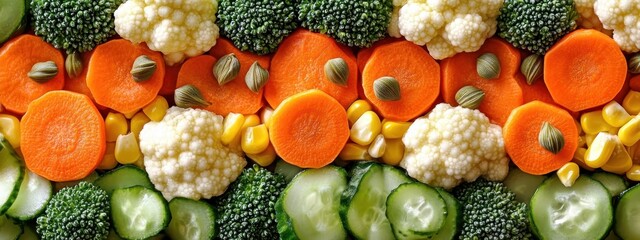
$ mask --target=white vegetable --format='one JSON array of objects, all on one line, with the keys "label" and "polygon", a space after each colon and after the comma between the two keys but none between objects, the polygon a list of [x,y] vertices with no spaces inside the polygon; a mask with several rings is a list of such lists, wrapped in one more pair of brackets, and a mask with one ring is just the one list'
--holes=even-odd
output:
[{"label": "white vegetable", "polygon": [[610,36],[612,35],[612,31],[608,30],[603,27],[602,23],[594,11],[594,4],[596,0],[574,0],[575,5],[576,9],[580,16],[577,20],[577,24],[581,27],[579,28],[594,29],[600,31]]},{"label": "white vegetable", "polygon": [[613,30],[613,38],[624,52],[636,52],[640,51],[640,0],[596,0],[594,4],[595,13],[599,18],[605,28],[608,29]]}]

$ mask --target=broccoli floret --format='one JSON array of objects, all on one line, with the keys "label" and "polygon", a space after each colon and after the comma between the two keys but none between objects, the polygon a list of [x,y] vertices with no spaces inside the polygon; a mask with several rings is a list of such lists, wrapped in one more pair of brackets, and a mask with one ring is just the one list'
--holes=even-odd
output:
[{"label": "broccoli floret", "polygon": [[244,51],[250,51],[261,55],[271,53],[275,51],[282,40],[293,31],[295,30],[298,25],[296,16],[297,0],[219,0],[219,6],[217,14],[218,21],[217,24],[220,28],[222,35],[230,39],[237,48]]},{"label": "broccoli floret", "polygon": [[506,0],[501,8],[498,20],[498,35],[515,46],[515,47],[527,50],[537,54],[545,54],[548,49],[558,40],[576,27],[576,20],[579,16],[576,10],[573,0]]},{"label": "broccoli floret", "polygon": [[82,52],[86,52],[91,50],[97,45],[107,41],[112,36],[116,33],[114,29],[114,13],[123,0],[32,0],[30,7],[33,27],[36,35],[40,36],[55,47],[59,49],[64,49],[67,53]]},{"label": "broccoli floret", "polygon": [[392,0],[301,0],[299,7],[299,16],[302,26],[314,31],[326,34],[332,37],[338,41],[352,47],[369,47],[373,43],[386,35],[393,8],[392,4]]},{"label": "broccoli floret", "polygon": [[50,239],[61,240],[74,239],[79,240],[83,239],[92,240],[107,239],[110,228],[110,207],[109,198],[106,192],[94,184],[86,182],[80,182],[78,185],[64,188],[52,197],[47,206],[43,215],[37,218],[36,232],[45,240]]},{"label": "broccoli floret", "polygon": [[218,238],[223,239],[245,239],[249,240],[258,239],[278,239],[279,235],[276,227],[275,212],[275,204],[279,196],[286,186],[285,178],[279,174],[275,174],[257,165],[255,165],[244,170],[235,182],[234,181],[223,195],[214,199],[214,205],[219,213],[215,223],[219,226]]},{"label": "broccoli floret", "polygon": [[495,239],[508,239],[512,240],[523,239],[534,239],[528,227],[529,223],[526,204],[516,200],[515,195],[502,182],[492,182],[482,179],[478,179],[477,181],[461,185],[453,190],[453,194],[459,201],[462,208],[462,214],[463,218],[462,229],[459,239],[486,239],[490,240]]}]

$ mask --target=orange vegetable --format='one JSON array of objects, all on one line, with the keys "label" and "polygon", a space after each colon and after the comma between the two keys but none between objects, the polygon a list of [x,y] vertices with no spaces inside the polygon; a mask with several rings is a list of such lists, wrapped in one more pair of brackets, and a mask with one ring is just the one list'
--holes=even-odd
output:
[{"label": "orange vegetable", "polygon": [[[142,108],[154,100],[163,84],[165,69],[164,59],[160,53],[150,50],[146,46],[134,44],[127,40],[121,39],[112,40],[96,47],[89,63],[86,79],[87,85],[97,104],[107,107],[122,113],[129,113]],[[145,55],[156,62],[157,68],[151,77],[145,81],[140,82],[136,82],[130,72],[134,62],[140,55]]]},{"label": "orange vegetable", "polygon": [[87,176],[101,163],[106,147],[105,127],[103,118],[89,97],[85,95],[68,91],[60,90],[47,93],[30,104],[26,113],[21,120],[21,148],[26,165],[31,171],[52,181],[71,181],[81,179]]},{"label": "orange vegetable", "polygon": [[[40,38],[33,35],[24,34],[15,38],[4,44],[0,50],[0,101],[6,109],[19,114],[24,114],[27,110],[28,104],[49,91],[62,89],[64,85],[64,60],[62,54],[52,46],[45,42]],[[57,75],[45,83],[39,83],[28,77],[28,75],[35,63],[52,61],[56,64],[58,71]]]},{"label": "orange vegetable", "polygon": [[[524,172],[535,175],[542,175],[557,170],[572,159],[578,144],[578,132],[573,117],[565,110],[554,105],[538,101],[532,101],[514,109],[509,116],[503,128],[503,133],[505,148],[514,163]],[[538,139],[539,133],[544,122],[548,122],[562,133],[565,143],[562,149],[556,155],[541,146]]]},{"label": "orange vegetable", "polygon": [[86,77],[91,56],[93,54],[93,51],[81,53],[81,59],[83,66],[83,71],[76,77],[72,77],[65,73],[65,81],[63,89],[70,91],[87,95],[91,99],[93,100],[93,97],[86,83]]},{"label": "orange vegetable", "polygon": [[364,69],[366,64],[376,48],[380,46],[399,41],[403,41],[400,38],[388,37],[373,43],[372,47],[360,49],[357,54],[357,63],[358,69],[361,74]]},{"label": "orange vegetable", "polygon": [[632,90],[636,91],[640,91],[640,75],[635,75],[637,76],[633,76],[630,80],[629,85],[631,89]]},{"label": "orange vegetable", "polygon": [[182,63],[177,63],[171,66],[167,65],[165,67],[165,76],[164,76],[162,88],[160,89],[159,94],[165,96],[173,95],[176,88],[176,85],[178,74],[182,65]]},{"label": "orange vegetable", "polygon": [[[315,33],[302,29],[294,32],[283,41],[272,59],[272,66],[270,70],[270,79],[265,88],[265,98],[270,105],[275,108],[286,98],[301,92],[311,89],[319,89],[333,97],[346,109],[353,101],[357,99],[357,78],[358,74],[355,56],[329,37],[319,33]],[[349,75],[346,87],[337,85],[327,79],[324,72],[324,66],[327,61],[334,58],[343,58],[346,62],[349,68]]]},{"label": "orange vegetable", "polygon": [[545,55],[544,66],[544,80],[555,102],[572,111],[579,111],[602,105],[612,100],[622,88],[626,80],[627,68],[626,59],[615,41],[608,36],[596,30],[589,30],[581,29],[569,33],[555,44]]},{"label": "orange vegetable", "polygon": [[542,101],[546,103],[555,104],[542,78],[535,81],[532,85],[528,85],[525,78],[522,73],[518,72],[516,78],[519,85],[522,91],[523,99],[523,103],[527,103],[536,100]]},{"label": "orange vegetable", "polygon": [[[376,110],[386,119],[394,121],[408,121],[421,115],[427,111],[432,105],[438,96],[440,87],[440,69],[438,63],[422,48],[408,41],[399,41],[380,46],[375,50],[367,62],[362,74],[362,85],[366,97]],[[401,98],[396,101],[387,101],[381,100],[376,97],[373,85],[376,80],[385,76],[389,76],[395,78],[398,82],[400,86],[400,92]]]},{"label": "orange vegetable", "polygon": [[286,162],[302,168],[320,168],[334,161],[349,138],[349,127],[346,112],[339,102],[327,94],[319,90],[308,90],[285,99],[275,110],[270,120],[269,132],[270,140],[277,154]]},{"label": "orange vegetable", "polygon": [[[520,71],[521,56],[519,51],[508,43],[498,38],[491,38],[486,40],[482,47],[477,52],[469,53],[459,53],[450,58],[444,59],[440,64],[442,71],[442,93],[444,101],[454,106],[458,105],[456,104],[455,95],[459,89],[467,85],[472,85],[484,91],[485,97],[478,109],[494,122],[502,126],[508,117],[511,110],[519,106],[523,103],[523,93],[518,83],[517,75]],[[489,80],[481,78],[477,72],[477,58],[485,53],[492,53],[496,55],[500,62],[501,71],[498,78]]]}]

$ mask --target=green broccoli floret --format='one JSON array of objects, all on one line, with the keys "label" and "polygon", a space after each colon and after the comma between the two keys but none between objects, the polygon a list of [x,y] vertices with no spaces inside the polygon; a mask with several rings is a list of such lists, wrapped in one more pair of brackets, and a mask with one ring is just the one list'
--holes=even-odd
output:
[{"label": "green broccoli floret", "polygon": [[545,54],[548,49],[558,40],[576,27],[576,20],[579,16],[576,10],[573,0],[547,0],[543,1],[535,0],[506,0],[501,8],[498,20],[498,35],[518,48],[525,49],[537,54]]},{"label": "green broccoli floret", "polygon": [[35,34],[42,37],[45,41],[50,43],[55,47],[59,49],[64,49],[67,53],[82,52],[86,52],[91,50],[97,45],[107,41],[112,36],[116,33],[114,29],[114,13],[123,0],[32,0],[30,7],[33,27]]},{"label": "green broccoli floret", "polygon": [[491,240],[496,239],[508,239],[512,240],[523,239],[534,239],[529,229],[529,224],[527,208],[526,204],[520,202],[515,199],[515,194],[508,189],[502,182],[492,182],[482,179],[478,179],[477,181],[461,185],[454,189],[453,194],[459,201],[462,208],[462,213],[463,218],[462,229],[459,239],[486,239]]},{"label": "green broccoli floret", "polygon": [[37,218],[36,230],[43,240],[52,239],[60,240],[75,239],[98,240],[107,238],[110,228],[110,207],[109,198],[106,192],[92,183],[84,182],[80,182],[78,185],[64,188],[52,197],[47,206],[43,215]]},{"label": "green broccoli floret", "polygon": [[219,0],[219,6],[217,14],[218,21],[217,24],[220,28],[222,35],[230,39],[237,48],[244,51],[250,51],[261,55],[271,53],[275,51],[282,40],[298,27],[296,12],[297,4],[297,0]]},{"label": "green broccoli floret", "polygon": [[332,37],[338,41],[352,47],[369,47],[373,43],[386,35],[393,8],[392,4],[392,0],[301,0],[299,7],[299,16],[302,26],[314,31],[326,34]]},{"label": "green broccoli floret", "polygon": [[257,165],[255,165],[244,170],[240,176],[234,181],[223,195],[214,199],[214,205],[219,213],[215,223],[219,226],[218,238],[223,239],[245,239],[249,240],[258,239],[278,239],[279,235],[276,227],[275,212],[275,204],[279,196],[286,186],[286,182],[283,176],[271,172]]}]

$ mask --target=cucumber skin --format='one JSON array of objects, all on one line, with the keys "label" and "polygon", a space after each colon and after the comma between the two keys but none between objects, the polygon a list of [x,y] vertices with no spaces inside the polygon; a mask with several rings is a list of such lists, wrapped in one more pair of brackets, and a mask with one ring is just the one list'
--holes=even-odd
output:
[{"label": "cucumber skin", "polygon": [[[401,189],[402,185],[414,184],[418,184],[424,188],[430,188],[437,192],[440,199],[445,203],[445,207],[441,210],[446,214],[448,214],[447,210],[447,205],[445,200],[437,189],[430,186],[426,184],[419,182],[407,182],[400,185],[390,192],[385,202],[385,205],[390,205],[391,195]],[[438,231],[432,232],[419,232],[411,231],[412,234],[416,235],[430,239],[436,235],[437,235]],[[410,238],[402,238],[397,234],[400,234],[394,226],[394,224],[389,221],[393,234],[396,239],[412,239]],[[446,223],[446,215],[441,225],[440,230]],[[388,209],[385,214],[388,220]]]},{"label": "cucumber skin", "polygon": [[[214,217],[214,221],[212,222],[213,226],[213,232],[205,239],[213,239],[216,237],[218,230],[218,226],[216,223],[215,218],[217,217],[217,213],[215,209],[212,205],[207,202],[196,200],[191,199],[183,197],[175,197],[168,203],[169,211],[170,213],[170,207],[172,202],[186,201],[188,202],[193,201],[198,202],[202,202],[208,209],[210,214]],[[168,223],[166,228],[165,226],[165,233],[168,227]],[[169,223],[172,222],[170,218]]]},{"label": "cucumber skin", "polygon": [[[142,185],[138,184],[129,186],[121,187],[126,188],[134,186],[141,186],[149,188],[155,188],[153,184],[150,180],[147,172],[134,165],[126,164],[128,165],[123,165],[107,172],[101,176],[97,178],[94,182],[96,185],[104,190],[110,195],[119,187],[110,186],[109,181],[113,174],[117,174],[121,171],[134,171],[141,175],[145,177],[146,182]],[[102,183],[105,182],[107,183]]]},{"label": "cucumber skin", "polygon": [[[621,192],[618,196],[620,201],[624,195],[629,192],[634,190],[634,189],[638,188],[639,189],[635,191],[640,191],[640,184],[637,184]],[[613,231],[616,236],[619,236],[619,234],[616,227],[614,227],[616,226],[612,227]],[[614,209],[614,222],[616,217],[615,215],[617,207],[617,205]]]},{"label": "cucumber skin", "polygon": [[2,151],[8,151],[8,153],[12,158],[18,164],[19,168],[19,175],[17,180],[7,200],[4,205],[0,206],[0,215],[5,214],[11,206],[17,197],[20,188],[26,172],[24,164],[21,158],[17,154],[6,138],[0,133],[0,146],[2,146]]},{"label": "cucumber skin", "polygon": [[45,211],[47,206],[49,202],[53,197],[54,194],[55,196],[55,189],[54,185],[51,181],[47,180],[50,183],[51,193],[49,197],[43,207],[36,213],[32,216],[22,217],[17,216],[13,216],[10,214],[6,213],[7,217],[11,218],[15,220],[24,221],[22,222],[27,221],[33,219],[34,219],[39,216]]},{"label": "cucumber skin", "polygon": [[[456,213],[455,224],[454,229],[454,233],[451,237],[450,240],[458,239],[459,234],[460,235],[462,223],[463,223],[463,217],[460,210],[462,209],[462,208],[458,200],[451,194],[445,190],[441,188],[436,188],[436,189],[443,199],[447,203],[447,200],[444,198],[449,198],[453,199],[454,204],[453,208],[455,209]],[[438,233],[431,238],[436,239],[441,239],[439,238],[438,237]],[[446,219],[445,220],[445,224],[447,224]],[[449,209],[448,204],[447,206]],[[450,214],[452,213],[447,213]]]},{"label": "cucumber skin", "polygon": [[[369,171],[371,167],[378,166],[378,165],[372,162],[364,162],[366,163],[361,163],[354,166],[349,175],[350,179],[348,182],[347,187],[343,193],[340,200],[340,207],[339,214],[344,227],[352,236],[353,232],[348,222],[348,212],[350,204],[353,198],[357,192],[359,188],[360,183],[365,174]],[[359,239],[357,236],[353,236],[354,238]]]},{"label": "cucumber skin", "polygon": [[[161,229],[146,238],[150,238],[157,235],[166,229],[170,222],[171,218],[171,213],[169,208],[168,201],[164,197],[161,192],[153,188],[149,188],[141,186],[134,186],[130,187],[119,189],[114,190],[114,193],[119,190],[128,190],[126,191],[136,190],[137,188],[141,188],[141,190],[144,189],[151,191],[157,194],[162,199],[163,205],[164,210],[166,214],[163,220]],[[113,216],[111,218],[114,230],[119,237],[126,238],[122,233],[116,228]],[[111,197],[110,195],[110,205],[113,210],[114,201],[118,205],[118,200]]]}]

